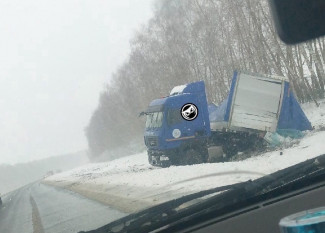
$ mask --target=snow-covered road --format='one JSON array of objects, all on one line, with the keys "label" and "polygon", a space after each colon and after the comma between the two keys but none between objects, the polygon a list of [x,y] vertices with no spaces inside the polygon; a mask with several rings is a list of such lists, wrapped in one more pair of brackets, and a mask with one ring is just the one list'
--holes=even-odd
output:
[{"label": "snow-covered road", "polygon": [[[79,168],[52,176],[47,178],[44,182],[69,189],[80,193],[86,196],[110,205],[123,211],[132,212],[187,194],[220,186],[226,185],[258,178],[325,153],[325,131],[310,132],[299,142],[288,148],[265,153],[259,156],[254,157],[241,161],[193,165],[189,166],[174,166],[167,168],[159,168],[149,165],[146,152],[141,153],[103,163],[88,164]],[[311,121],[317,130],[325,126],[325,107],[323,102],[321,108],[316,108],[310,104],[304,105],[305,111]]]}]

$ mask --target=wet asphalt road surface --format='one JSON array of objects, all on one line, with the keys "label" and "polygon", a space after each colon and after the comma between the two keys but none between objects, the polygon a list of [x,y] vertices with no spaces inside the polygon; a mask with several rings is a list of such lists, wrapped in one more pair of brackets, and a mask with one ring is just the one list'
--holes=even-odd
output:
[{"label": "wet asphalt road surface", "polygon": [[53,187],[36,182],[32,184],[25,186],[2,197],[3,204],[0,208],[0,233],[56,233],[75,232],[91,230],[95,229],[126,215],[119,211],[70,191]]}]

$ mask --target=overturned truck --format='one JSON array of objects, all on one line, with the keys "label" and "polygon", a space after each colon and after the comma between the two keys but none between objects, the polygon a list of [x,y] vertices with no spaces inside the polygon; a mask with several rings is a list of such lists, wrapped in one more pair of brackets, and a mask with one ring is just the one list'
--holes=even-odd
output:
[{"label": "overturned truck", "polygon": [[156,166],[185,165],[208,162],[222,161],[236,154],[240,151],[245,151],[263,147],[265,143],[264,138],[265,134],[279,132],[283,130],[290,130],[303,131],[312,129],[311,124],[305,115],[290,87],[289,82],[283,78],[238,72],[234,73],[228,97],[218,106],[207,103],[205,84],[201,81],[179,86],[173,88],[168,97],[153,100],[149,105],[146,111],[142,113],[146,115],[146,126],[144,134],[144,139],[148,154],[149,163]]}]

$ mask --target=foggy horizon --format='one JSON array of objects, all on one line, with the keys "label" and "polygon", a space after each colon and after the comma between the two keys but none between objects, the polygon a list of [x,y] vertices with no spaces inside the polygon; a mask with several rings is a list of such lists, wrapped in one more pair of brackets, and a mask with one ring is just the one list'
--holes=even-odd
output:
[{"label": "foggy horizon", "polygon": [[0,0],[0,26],[1,30],[0,43],[0,91],[2,95],[0,102],[0,164],[11,164],[23,163],[55,156],[87,150],[87,141],[83,131],[97,106],[100,93],[118,67],[125,61],[130,51],[129,42],[136,31],[141,29],[141,25],[145,24],[152,15],[152,0],[133,1],[129,0],[117,1],[55,1],[28,0],[23,2]]}]

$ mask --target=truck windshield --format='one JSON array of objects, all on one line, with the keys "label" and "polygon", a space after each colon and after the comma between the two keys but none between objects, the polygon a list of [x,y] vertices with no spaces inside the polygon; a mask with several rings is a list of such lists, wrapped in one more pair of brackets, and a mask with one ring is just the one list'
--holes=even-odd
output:
[{"label": "truck windshield", "polygon": [[151,112],[153,113],[149,113],[147,114],[146,123],[146,128],[158,128],[162,126],[163,114],[163,112]]}]

